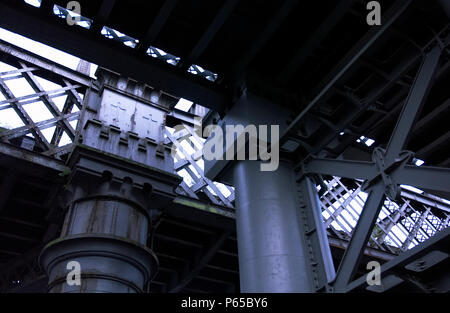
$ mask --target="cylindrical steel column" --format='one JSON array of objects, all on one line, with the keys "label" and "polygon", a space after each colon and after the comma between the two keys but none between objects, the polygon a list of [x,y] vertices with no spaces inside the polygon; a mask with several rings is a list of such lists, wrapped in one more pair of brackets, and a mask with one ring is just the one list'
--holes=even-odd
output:
[{"label": "cylindrical steel column", "polygon": [[[94,178],[86,180],[86,178],[74,182],[74,197],[67,211],[60,238],[49,243],[44,249],[40,256],[40,262],[49,277],[48,291],[52,293],[71,292],[93,292],[134,293],[143,292],[147,283],[156,270],[157,266],[157,258],[146,246],[149,222],[146,206],[152,187],[136,188],[130,178],[119,179],[106,173],[97,183]],[[80,285],[67,283],[67,277],[70,271],[67,267],[70,261],[77,261],[80,266]]]},{"label": "cylindrical steel column", "polygon": [[260,161],[237,161],[234,167],[234,175],[237,232],[240,274],[241,292],[251,293],[268,292],[312,292],[307,267],[298,214],[294,174],[292,167],[286,162],[280,162],[278,170],[271,172],[260,172]]}]

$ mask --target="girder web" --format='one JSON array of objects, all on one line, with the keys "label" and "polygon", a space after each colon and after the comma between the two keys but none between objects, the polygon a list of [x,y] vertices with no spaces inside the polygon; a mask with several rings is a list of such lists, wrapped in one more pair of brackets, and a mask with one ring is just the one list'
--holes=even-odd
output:
[{"label": "girder web", "polygon": [[202,158],[203,145],[205,140],[196,134],[194,127],[182,122],[183,129],[176,131],[173,129],[166,127],[165,134],[165,143],[171,143],[175,152],[174,161],[175,170],[184,180],[176,191],[182,194],[197,199],[201,198],[201,193],[215,205],[221,205],[229,208],[233,208],[234,196],[234,187],[212,181],[205,176],[204,171],[204,161]]},{"label": "girder web", "polygon": [[[368,244],[372,247],[395,254],[405,251],[428,239],[444,228],[448,227],[450,216],[450,203],[446,200],[426,193],[418,189],[412,189],[407,186],[401,186],[401,201],[395,202],[389,199],[385,199]],[[341,239],[349,240],[367,198],[367,193],[361,190],[362,180],[344,180],[339,177],[334,176],[330,179],[324,181],[326,189],[322,191],[323,185],[317,187],[320,194],[321,207],[325,225],[331,233]]]},{"label": "girder web", "polygon": [[0,62],[0,141],[17,145],[23,148],[60,159],[61,155],[69,151],[74,140],[82,105],[82,95],[77,91],[81,86],[77,84],[73,85],[65,78],[59,77],[57,82],[47,80],[41,77],[39,73],[42,69],[27,64],[19,60],[15,60],[13,65]]},{"label": "girder web", "polygon": [[[53,14],[63,19],[76,19],[73,24],[90,30],[94,21],[77,13],[57,5],[53,5]],[[140,41],[119,31],[106,26],[101,29],[101,34],[105,37],[119,42],[134,49],[142,49],[143,45],[140,45]],[[147,46],[146,54],[152,57],[163,61],[174,66],[179,65],[181,58],[166,52],[161,49],[151,46]],[[216,81],[218,74],[208,70],[196,64],[191,64],[186,68],[187,72],[201,77],[212,82]]]}]

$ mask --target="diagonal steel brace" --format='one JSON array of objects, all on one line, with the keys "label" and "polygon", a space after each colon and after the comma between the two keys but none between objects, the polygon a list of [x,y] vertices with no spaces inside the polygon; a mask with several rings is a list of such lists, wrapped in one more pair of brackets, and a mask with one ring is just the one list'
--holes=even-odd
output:
[{"label": "diagonal steel brace", "polygon": [[400,197],[401,189],[390,174],[395,171],[401,171],[406,164],[412,159],[414,153],[410,151],[401,151],[398,157],[394,159],[392,163],[386,165],[386,150],[379,147],[374,149],[372,156],[372,160],[375,164],[378,171],[377,175],[371,179],[365,181],[362,186],[362,191],[368,191],[370,188],[372,186],[381,179],[385,187],[385,195],[393,201],[399,201]]}]

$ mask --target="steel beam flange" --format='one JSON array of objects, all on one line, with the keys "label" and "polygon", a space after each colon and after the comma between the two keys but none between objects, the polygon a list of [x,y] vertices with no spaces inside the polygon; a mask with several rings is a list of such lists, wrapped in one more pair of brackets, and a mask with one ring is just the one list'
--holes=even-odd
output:
[{"label": "steel beam flange", "polygon": [[400,196],[401,190],[398,185],[393,179],[391,173],[395,171],[401,171],[404,166],[411,160],[414,155],[414,153],[410,151],[404,151],[400,152],[399,156],[390,164],[386,165],[386,150],[379,147],[376,147],[373,152],[372,159],[378,171],[377,175],[371,179],[365,181],[362,186],[362,191],[367,191],[372,186],[381,178],[385,187],[385,195],[393,201],[400,201]]}]

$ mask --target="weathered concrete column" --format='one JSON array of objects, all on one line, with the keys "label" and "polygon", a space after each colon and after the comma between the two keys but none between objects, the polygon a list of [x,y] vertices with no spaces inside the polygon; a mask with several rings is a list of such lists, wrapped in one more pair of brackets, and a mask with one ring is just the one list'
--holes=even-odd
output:
[{"label": "weathered concrete column", "polygon": [[[67,197],[67,206],[65,218],[59,238],[51,242],[42,250],[39,262],[49,277],[48,292],[87,292],[132,293],[145,292],[147,284],[156,272],[158,264],[157,258],[147,246],[147,240],[151,224],[151,210],[160,210],[169,205],[175,196],[175,189],[183,179],[173,173],[173,160],[170,155],[170,148],[164,144],[163,132],[168,107],[159,104],[154,92],[146,86],[100,68],[97,73],[98,81],[87,93],[82,114],[81,129],[75,143],[76,145],[68,161],[71,171],[68,175],[66,187]],[[80,285],[72,278],[74,264],[79,265]]]},{"label": "weathered concrete column", "polygon": [[258,161],[238,161],[234,166],[233,179],[235,187],[236,220],[238,244],[241,291],[250,293],[279,292],[311,292],[304,249],[301,238],[295,187],[295,181],[292,168],[288,162],[281,162],[278,169],[272,172],[261,172]]}]

